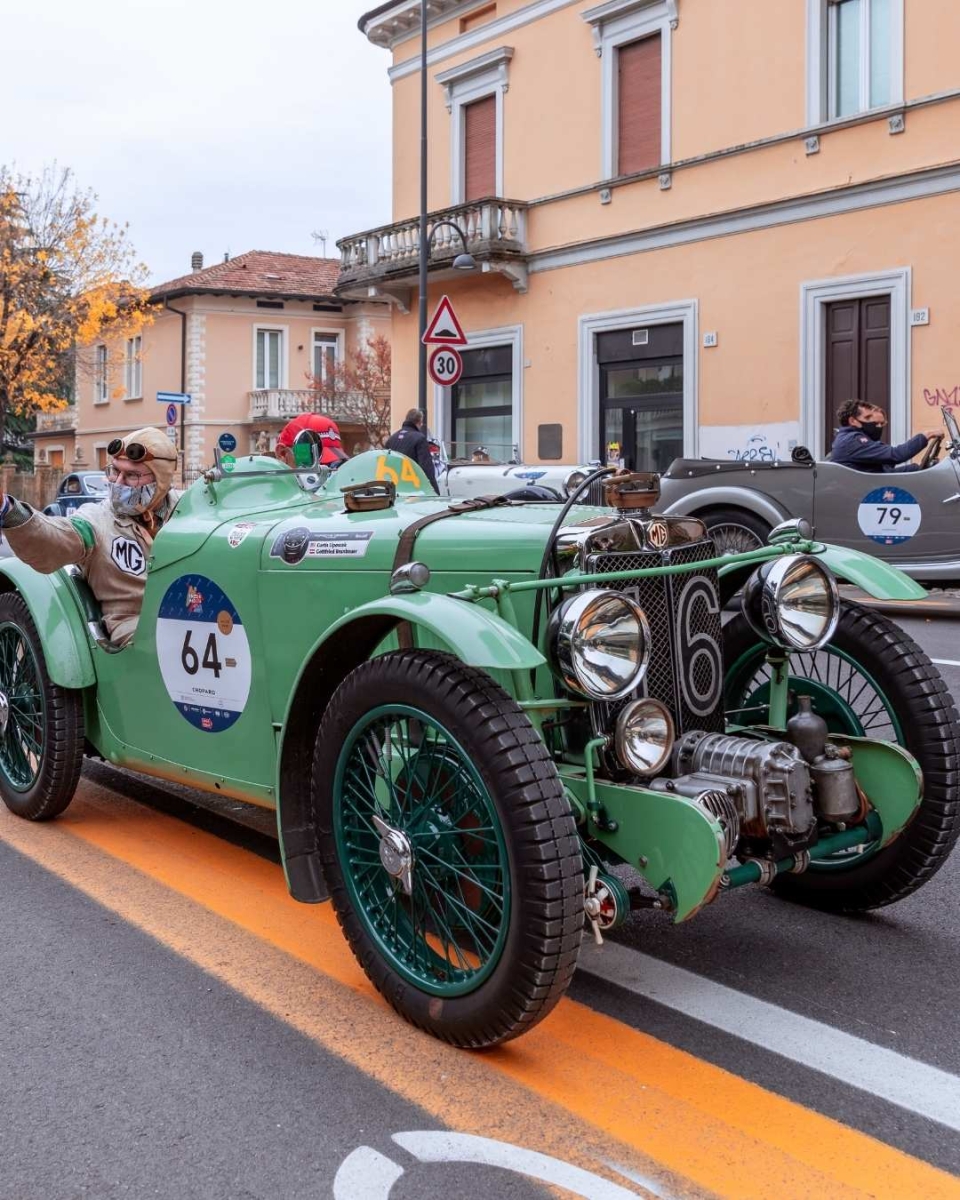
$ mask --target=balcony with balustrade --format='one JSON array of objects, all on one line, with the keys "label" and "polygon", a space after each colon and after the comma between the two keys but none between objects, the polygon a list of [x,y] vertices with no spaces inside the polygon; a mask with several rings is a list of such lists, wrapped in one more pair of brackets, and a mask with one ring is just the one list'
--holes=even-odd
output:
[{"label": "balcony with balustrade", "polygon": [[362,423],[364,410],[362,398],[346,395],[330,399],[320,396],[317,391],[309,389],[260,389],[249,392],[250,410],[249,420],[254,422],[275,421],[286,421],[296,416],[308,413],[318,413],[330,417],[339,424],[351,424]]},{"label": "balcony with balustrade", "polygon": [[[518,291],[525,292],[527,287],[527,205],[521,202],[491,197],[431,213],[428,218],[428,235],[431,239],[428,268],[433,279],[454,278],[453,260],[465,249],[473,257],[481,272],[496,272],[508,277]],[[336,293],[344,299],[361,299],[379,293],[395,301],[404,311],[418,276],[420,247],[419,218],[413,218],[341,239],[337,244],[341,252],[341,271]],[[464,233],[465,246],[451,224],[457,225]]]},{"label": "balcony with balustrade", "polygon": [[55,412],[45,413],[38,413],[36,417],[36,434],[44,434],[58,432],[74,432],[77,424],[76,409],[71,405],[67,409]]}]

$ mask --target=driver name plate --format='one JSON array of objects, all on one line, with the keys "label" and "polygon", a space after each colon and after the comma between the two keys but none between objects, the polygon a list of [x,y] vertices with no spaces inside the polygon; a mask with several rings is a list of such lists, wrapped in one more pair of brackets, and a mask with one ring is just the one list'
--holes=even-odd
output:
[{"label": "driver name plate", "polygon": [[201,732],[218,733],[230,728],[243,713],[249,694],[251,682],[251,654],[245,629],[236,608],[218,585],[202,574],[179,577],[167,590],[160,605],[156,626],[156,648],[162,678],[168,695],[182,716]]}]

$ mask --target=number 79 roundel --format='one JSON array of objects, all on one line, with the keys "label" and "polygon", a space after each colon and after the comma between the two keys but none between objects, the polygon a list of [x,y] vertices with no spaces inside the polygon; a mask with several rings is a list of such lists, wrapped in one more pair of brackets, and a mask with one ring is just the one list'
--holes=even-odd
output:
[{"label": "number 79 roundel", "polygon": [[161,602],[156,628],[156,649],[162,677],[168,696],[186,720],[202,732],[219,733],[229,728],[242,716],[249,694],[251,679],[251,659],[248,641],[239,613],[219,586],[204,575],[180,576],[169,586]]}]

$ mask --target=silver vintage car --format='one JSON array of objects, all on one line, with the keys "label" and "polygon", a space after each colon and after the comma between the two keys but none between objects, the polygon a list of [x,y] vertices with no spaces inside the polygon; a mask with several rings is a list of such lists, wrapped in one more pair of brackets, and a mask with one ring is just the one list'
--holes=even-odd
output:
[{"label": "silver vintage car", "polygon": [[786,519],[803,518],[810,522],[818,539],[872,554],[890,562],[920,582],[939,585],[960,582],[960,428],[952,410],[941,409],[947,433],[929,444],[916,472],[869,473],[827,461],[815,462],[809,452],[799,446],[789,461],[751,462],[677,458],[662,477],[661,512],[676,515],[696,515],[705,522],[719,548],[729,552],[745,551],[764,544],[772,528]]}]

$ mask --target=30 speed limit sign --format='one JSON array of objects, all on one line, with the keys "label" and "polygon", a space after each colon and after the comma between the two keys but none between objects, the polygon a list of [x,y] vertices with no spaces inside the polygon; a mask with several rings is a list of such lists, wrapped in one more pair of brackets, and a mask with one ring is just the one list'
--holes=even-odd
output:
[{"label": "30 speed limit sign", "polygon": [[432,380],[438,385],[448,387],[457,383],[462,375],[463,363],[460,353],[454,348],[443,346],[438,346],[431,353],[429,360],[429,373]]}]

